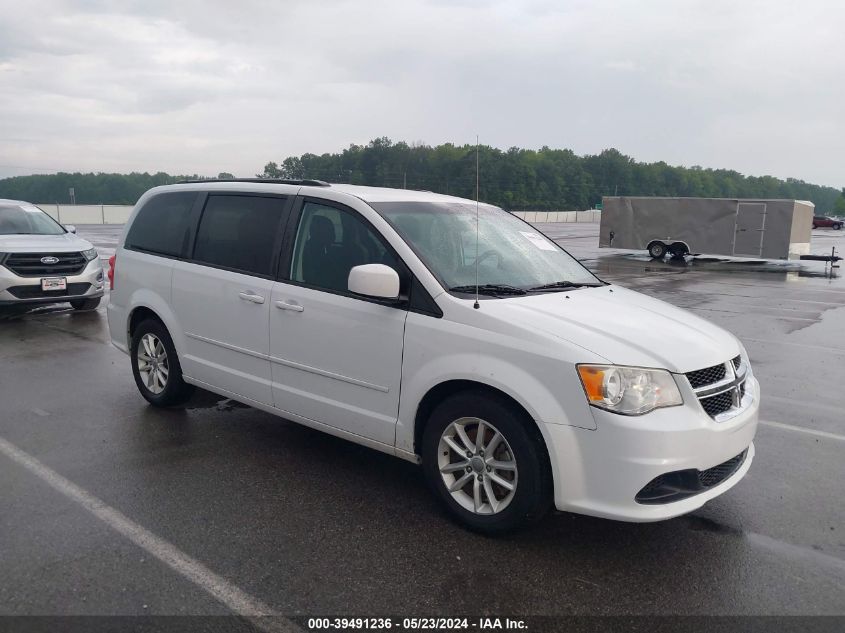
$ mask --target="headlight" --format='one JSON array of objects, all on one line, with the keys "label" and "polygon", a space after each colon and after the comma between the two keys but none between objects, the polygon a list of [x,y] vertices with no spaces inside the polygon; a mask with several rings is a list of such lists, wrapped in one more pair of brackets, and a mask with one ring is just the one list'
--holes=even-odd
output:
[{"label": "headlight", "polygon": [[593,406],[624,415],[642,415],[657,408],[681,405],[683,401],[673,377],[668,371],[609,365],[578,365],[577,369],[588,401]]},{"label": "headlight", "polygon": [[97,248],[92,248],[82,252],[83,256],[89,261],[95,260],[98,256]]}]

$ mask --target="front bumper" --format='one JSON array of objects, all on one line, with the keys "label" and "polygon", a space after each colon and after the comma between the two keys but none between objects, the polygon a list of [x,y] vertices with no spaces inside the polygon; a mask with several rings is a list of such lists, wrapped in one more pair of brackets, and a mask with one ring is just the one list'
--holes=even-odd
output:
[{"label": "front bumper", "polygon": [[[684,405],[656,410],[644,416],[624,416],[593,408],[596,430],[551,424],[543,425],[555,474],[555,505],[560,510],[626,521],[645,522],[672,518],[695,510],[711,499],[727,491],[742,479],[750,467],[755,453],[753,442],[758,422],[760,384],[749,374],[745,391],[753,398],[740,413],[723,422],[717,422],[705,413],[696,399],[684,394]],[[708,471],[746,452],[744,459],[739,467],[718,483],[675,501],[664,503],[642,503],[635,501],[638,494],[657,477],[678,471]]]},{"label": "front bumper", "polygon": [[16,274],[4,266],[0,265],[0,306],[19,305],[40,305],[103,297],[105,280],[101,261],[97,258],[89,262],[81,272],[75,275],[55,275],[66,277],[68,290],[64,291],[41,292],[41,277],[24,277]]}]

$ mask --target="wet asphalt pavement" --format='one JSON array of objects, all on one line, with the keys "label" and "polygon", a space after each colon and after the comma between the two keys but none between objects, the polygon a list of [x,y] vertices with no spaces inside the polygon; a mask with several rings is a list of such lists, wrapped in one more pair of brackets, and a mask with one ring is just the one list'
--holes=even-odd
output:
[{"label": "wet asphalt pavement", "polygon": [[[748,348],[764,397],[755,462],[743,482],[690,516],[655,524],[628,524],[558,513],[528,531],[504,538],[485,538],[457,528],[436,505],[417,466],[208,394],[198,394],[185,410],[154,410],[137,394],[127,357],[109,345],[104,305],[95,313],[79,314],[60,306],[0,321],[0,437],[277,612],[290,615],[619,614],[845,614],[845,361],[845,267],[826,275],[824,264],[707,260],[655,263],[640,254],[598,248],[595,223],[540,226],[601,277],[688,309],[736,333]],[[0,455],[0,614],[227,614],[230,609],[6,455]],[[117,240],[120,227],[78,227],[107,257]],[[845,232],[817,230],[813,235],[814,252],[845,251]]]}]

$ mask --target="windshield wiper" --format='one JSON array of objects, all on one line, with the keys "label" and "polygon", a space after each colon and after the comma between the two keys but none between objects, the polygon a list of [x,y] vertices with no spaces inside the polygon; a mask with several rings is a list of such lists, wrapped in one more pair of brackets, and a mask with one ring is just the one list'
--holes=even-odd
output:
[{"label": "windshield wiper", "polygon": [[[505,284],[484,284],[477,287],[479,294],[492,295],[524,295],[528,292],[521,288]],[[472,294],[476,292],[476,285],[463,285],[449,288],[449,291]]]},{"label": "windshield wiper", "polygon": [[530,288],[529,291],[563,290],[574,289],[585,287],[598,287],[604,284],[586,283],[578,283],[564,280],[562,281],[558,281]]}]

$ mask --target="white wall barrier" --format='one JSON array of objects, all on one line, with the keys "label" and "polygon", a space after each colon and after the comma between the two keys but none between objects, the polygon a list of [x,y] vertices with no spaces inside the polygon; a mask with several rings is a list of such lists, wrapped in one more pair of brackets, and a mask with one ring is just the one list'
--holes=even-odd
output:
[{"label": "white wall barrier", "polygon": [[128,205],[72,205],[50,204],[37,204],[38,207],[62,224],[126,224],[134,206]]},{"label": "white wall barrier", "polygon": [[536,211],[538,212],[527,211],[513,212],[514,215],[530,223],[534,224],[554,222],[600,222],[600,211],[596,210],[590,210],[586,211]]}]

